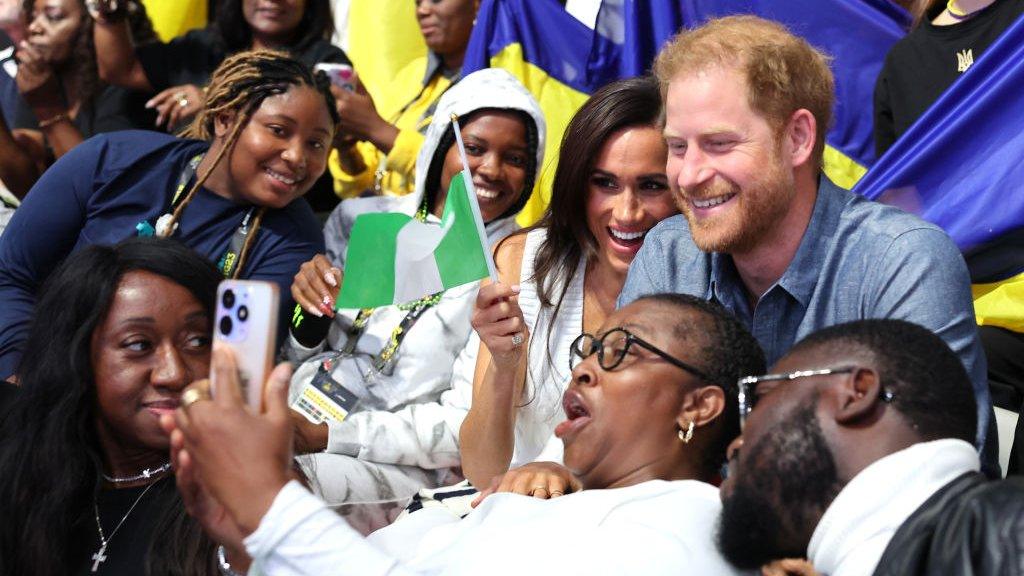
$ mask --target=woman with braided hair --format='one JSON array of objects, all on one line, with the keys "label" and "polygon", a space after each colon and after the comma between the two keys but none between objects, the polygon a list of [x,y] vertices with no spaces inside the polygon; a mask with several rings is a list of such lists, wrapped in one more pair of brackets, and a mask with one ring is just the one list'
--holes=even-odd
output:
[{"label": "woman with braided hair", "polygon": [[[325,248],[317,220],[301,197],[324,171],[337,119],[326,77],[280,52],[252,51],[229,57],[215,72],[208,91],[207,104],[183,139],[151,132],[129,131],[95,137],[71,151],[42,176],[17,212],[0,240],[0,298],[5,304],[0,312],[0,379],[14,373],[33,311],[36,290],[48,273],[69,253],[89,244],[111,244],[133,235],[173,237],[215,262],[225,277],[269,280],[278,283],[286,295],[295,269]],[[286,298],[281,311],[291,309]]]}]

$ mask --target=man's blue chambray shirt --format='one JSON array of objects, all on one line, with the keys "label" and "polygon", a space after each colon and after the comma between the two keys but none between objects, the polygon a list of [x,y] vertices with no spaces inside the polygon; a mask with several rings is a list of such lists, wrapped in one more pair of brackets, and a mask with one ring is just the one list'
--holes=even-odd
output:
[{"label": "man's blue chambray shirt", "polygon": [[986,363],[977,332],[967,268],[959,250],[940,228],[891,206],[873,202],[836,186],[822,175],[811,220],[793,260],[778,281],[760,298],[753,310],[731,257],[722,253],[705,254],[694,245],[686,218],[679,214],[660,223],[649,232],[630,269],[618,303],[620,307],[643,295],[661,292],[684,293],[716,301],[730,310],[748,327],[764,349],[769,365],[780,359],[797,341],[821,328],[845,322],[871,318],[903,319],[923,326],[938,334],[962,360],[973,384],[978,404],[977,447],[983,446],[991,413]]}]

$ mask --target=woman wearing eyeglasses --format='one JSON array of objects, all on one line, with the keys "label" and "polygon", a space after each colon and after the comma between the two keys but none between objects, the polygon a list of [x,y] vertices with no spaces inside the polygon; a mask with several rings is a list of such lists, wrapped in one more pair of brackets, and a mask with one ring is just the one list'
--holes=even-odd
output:
[{"label": "woman wearing eyeglasses", "polygon": [[552,435],[559,420],[559,400],[569,381],[569,347],[579,332],[595,332],[614,308],[629,267],[650,228],[676,212],[665,173],[666,149],[658,123],[661,102],[658,86],[652,78],[636,78],[613,83],[596,92],[571,121],[565,133],[548,211],[537,226],[512,236],[498,246],[495,256],[500,281],[480,288],[472,322],[482,341],[473,385],[472,404],[459,432],[463,472],[472,485],[482,490],[506,471],[535,461],[555,463],[531,466],[532,472],[515,480],[507,476],[504,488],[545,498],[572,490],[575,483],[561,465],[561,446]]},{"label": "woman wearing eyeglasses", "polygon": [[369,543],[323,503],[287,476],[292,436],[286,401],[288,369],[280,366],[268,385],[268,411],[263,417],[247,411],[234,383],[231,360],[215,351],[213,372],[227,385],[214,399],[195,400],[161,421],[171,435],[179,486],[189,508],[214,535],[241,534],[243,542],[220,536],[231,550],[245,550],[250,558],[236,558],[242,569],[251,559],[253,572],[266,575],[361,574],[674,574],[729,575],[738,573],[723,561],[713,543],[720,506],[718,491],[710,484],[724,460],[726,444],[739,432],[735,382],[742,375],[764,371],[764,356],[755,339],[723,307],[686,295],[658,295],[641,298],[606,318],[599,327],[575,340],[572,379],[562,399],[557,434],[564,445],[564,463],[584,488],[579,493],[544,501],[517,494],[490,495],[463,520],[438,508],[423,511],[370,536]]}]

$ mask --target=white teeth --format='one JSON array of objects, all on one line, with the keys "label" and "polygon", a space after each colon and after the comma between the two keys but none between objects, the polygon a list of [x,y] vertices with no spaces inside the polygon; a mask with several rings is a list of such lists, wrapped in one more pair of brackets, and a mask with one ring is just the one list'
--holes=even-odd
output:
[{"label": "white teeth", "polygon": [[491,200],[495,199],[499,196],[499,192],[485,189],[478,186],[477,185],[476,190],[477,196],[484,199]]},{"label": "white teeth", "polygon": [[268,168],[264,171],[273,178],[284,183],[288,185],[294,185],[297,181],[297,179],[289,178],[275,171]]},{"label": "white teeth", "polygon": [[726,195],[703,200],[692,200],[694,206],[698,208],[707,208],[719,205],[724,203],[732,198],[734,194]]},{"label": "white teeth", "polygon": [[629,232],[619,231],[613,228],[609,228],[609,230],[614,237],[618,239],[627,240],[634,240],[643,237],[646,233],[646,231]]}]

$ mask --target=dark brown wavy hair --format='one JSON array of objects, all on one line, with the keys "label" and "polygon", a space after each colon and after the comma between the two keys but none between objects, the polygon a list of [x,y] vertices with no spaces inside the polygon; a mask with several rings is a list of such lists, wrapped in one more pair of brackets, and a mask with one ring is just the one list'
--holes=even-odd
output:
[{"label": "dark brown wavy hair", "polygon": [[[512,235],[525,234],[534,229],[546,230],[546,237],[535,255],[533,276],[528,280],[536,285],[538,297],[543,307],[554,308],[553,317],[558,315],[571,280],[579,268],[581,260],[589,261],[596,257],[598,246],[596,238],[589,229],[585,216],[590,177],[596,160],[607,140],[621,130],[634,127],[661,127],[661,99],[658,82],[652,77],[646,76],[613,82],[596,91],[571,120],[562,138],[558,164],[553,181],[550,203],[538,224]],[[548,328],[545,340],[549,352],[552,324]]]}]

